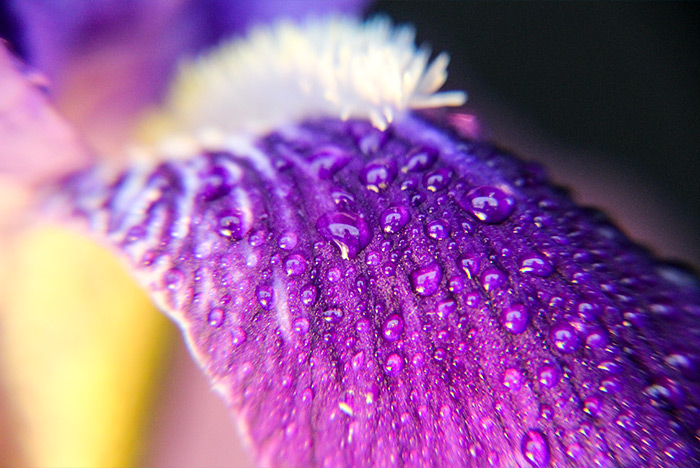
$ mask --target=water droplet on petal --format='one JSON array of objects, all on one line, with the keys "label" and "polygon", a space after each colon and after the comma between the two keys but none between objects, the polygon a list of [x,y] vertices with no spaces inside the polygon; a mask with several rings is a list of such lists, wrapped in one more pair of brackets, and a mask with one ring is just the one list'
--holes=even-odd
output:
[{"label": "water droplet on petal", "polygon": [[348,213],[333,212],[322,215],[317,221],[316,226],[317,230],[325,240],[332,242],[340,249],[341,255],[344,259],[355,258],[359,252],[367,246],[372,238],[372,231],[364,220],[357,215]]},{"label": "water droplet on petal", "polygon": [[406,159],[406,165],[401,169],[405,172],[421,172],[431,167],[436,161],[438,157],[438,151],[433,148],[421,145],[413,147],[407,154]]},{"label": "water droplet on petal", "polygon": [[342,320],[343,316],[343,311],[339,308],[331,308],[324,311],[322,315],[324,320],[329,323],[333,324],[337,324]]},{"label": "water droplet on petal", "polygon": [[550,458],[549,446],[547,441],[540,431],[536,430],[529,430],[523,437],[521,445],[521,450],[523,455],[532,466],[540,468],[543,467],[548,466]]},{"label": "water droplet on petal", "polygon": [[384,338],[388,341],[396,341],[400,336],[403,330],[403,319],[398,315],[395,314],[387,318],[382,327],[382,334]]},{"label": "water droplet on petal", "polygon": [[211,326],[216,328],[220,327],[223,323],[225,318],[225,312],[220,308],[213,308],[209,313],[207,318],[208,322]]},{"label": "water droplet on petal", "polygon": [[397,174],[396,163],[392,160],[377,160],[369,163],[360,171],[360,179],[365,186],[369,189],[376,192],[387,188],[394,180]]},{"label": "water droplet on petal", "polygon": [[527,273],[542,277],[550,276],[554,269],[550,261],[545,257],[537,253],[531,253],[521,258],[520,263],[520,273]]},{"label": "water droplet on petal", "polygon": [[503,381],[503,385],[508,388],[512,391],[516,391],[520,389],[522,385],[522,375],[517,369],[513,368],[509,368],[504,372]]},{"label": "water droplet on petal", "polygon": [[328,180],[337,172],[347,165],[352,159],[352,155],[338,148],[332,147],[327,147],[317,150],[310,158],[310,166],[312,171],[322,180]]},{"label": "water droplet on petal", "polygon": [[295,320],[292,328],[294,332],[300,335],[303,335],[307,333],[309,329],[310,325],[309,321],[305,318],[302,317]]},{"label": "water droplet on petal", "polygon": [[451,172],[449,169],[442,167],[428,173],[424,176],[423,181],[424,186],[430,191],[433,192],[444,190],[449,184],[451,176]]},{"label": "water droplet on petal", "polygon": [[566,354],[576,351],[580,345],[580,341],[576,331],[568,322],[560,322],[553,325],[552,326],[549,331],[549,338],[552,345],[560,352]]},{"label": "water droplet on petal", "polygon": [[422,296],[429,296],[433,294],[438,290],[442,277],[442,270],[439,264],[435,263],[432,263],[424,267],[418,269],[411,273],[411,281],[414,291]]},{"label": "water droplet on petal", "polygon": [[426,225],[426,232],[428,236],[436,240],[441,240],[446,239],[449,235],[449,226],[447,222],[441,219],[437,219],[430,222]]},{"label": "water droplet on petal", "polygon": [[298,254],[291,254],[285,258],[284,263],[286,273],[290,276],[297,276],[302,275],[305,271],[308,264],[306,260],[302,255]]},{"label": "water droplet on petal", "polygon": [[301,289],[300,294],[301,299],[303,304],[307,306],[312,306],[315,302],[317,298],[318,291],[315,285],[311,284],[307,284]]},{"label": "water droplet on petal", "polygon": [[218,222],[217,229],[219,234],[227,238],[234,240],[239,240],[243,238],[243,228],[241,215],[230,210],[222,210],[217,216]]},{"label": "water droplet on petal", "polygon": [[384,368],[387,374],[393,377],[397,376],[402,370],[404,366],[404,361],[402,357],[395,353],[391,353],[387,358],[384,365]]},{"label": "water droplet on petal", "polygon": [[380,216],[380,223],[384,232],[389,234],[398,232],[401,229],[407,224],[410,219],[410,214],[407,208],[401,205],[395,206],[386,209]]},{"label": "water droplet on petal", "polygon": [[483,222],[492,224],[499,223],[508,218],[513,211],[515,206],[515,200],[500,189],[489,186],[480,186],[472,189],[463,196],[457,200],[458,205]]},{"label": "water droplet on petal", "polygon": [[256,297],[261,307],[265,310],[271,310],[274,306],[274,302],[275,298],[274,291],[272,287],[268,285],[260,285],[256,287]]},{"label": "water droplet on petal", "polygon": [[237,327],[233,327],[230,333],[231,335],[231,343],[234,348],[239,346],[246,340],[247,336],[246,332],[240,327],[235,326]]},{"label": "water droplet on petal", "polygon": [[295,248],[298,242],[298,236],[293,232],[287,232],[282,235],[278,241],[278,245],[281,249],[286,250],[291,250]]},{"label": "water droplet on petal", "polygon": [[552,388],[557,385],[560,379],[561,374],[558,368],[554,366],[549,364],[545,364],[537,369],[538,380],[543,387],[548,388]]},{"label": "water droplet on petal", "polygon": [[486,291],[493,291],[502,287],[506,283],[507,279],[506,275],[499,269],[494,267],[490,267],[483,271],[480,276],[480,280],[483,287]]},{"label": "water droplet on petal", "polygon": [[501,313],[501,323],[511,334],[521,334],[527,327],[529,318],[529,314],[526,308],[519,303],[503,309]]}]

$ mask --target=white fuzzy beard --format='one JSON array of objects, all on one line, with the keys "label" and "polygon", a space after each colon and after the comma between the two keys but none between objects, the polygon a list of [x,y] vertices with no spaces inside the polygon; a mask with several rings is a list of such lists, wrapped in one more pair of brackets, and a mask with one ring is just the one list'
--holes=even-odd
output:
[{"label": "white fuzzy beard", "polygon": [[300,24],[285,21],[255,29],[244,39],[234,40],[182,66],[162,113],[156,116],[158,139],[180,135],[200,135],[213,132],[259,134],[303,118],[327,116],[345,119],[353,118],[368,119],[379,129],[384,129],[403,112],[413,109],[463,105],[467,95],[460,91],[435,93],[446,81],[449,56],[442,52],[429,64],[430,49],[424,47],[416,48],[414,30],[408,26],[394,27],[388,18],[377,17],[364,23],[350,18],[332,17],[322,19],[314,18]]}]

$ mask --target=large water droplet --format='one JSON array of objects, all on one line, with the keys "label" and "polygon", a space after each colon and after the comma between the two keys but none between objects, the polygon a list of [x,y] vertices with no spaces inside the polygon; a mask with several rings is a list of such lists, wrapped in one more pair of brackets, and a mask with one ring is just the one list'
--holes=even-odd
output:
[{"label": "large water droplet", "polygon": [[430,237],[437,240],[441,240],[446,239],[449,235],[449,226],[447,222],[441,219],[437,219],[429,222],[426,226],[426,232],[428,235]]},{"label": "large water droplet", "polygon": [[302,275],[305,271],[308,264],[306,260],[302,255],[298,254],[291,254],[285,258],[284,263],[286,273],[290,276],[297,276]]},{"label": "large water droplet", "polygon": [[527,327],[529,318],[529,314],[526,308],[523,305],[515,304],[503,309],[501,313],[501,323],[510,333],[519,334],[523,332]]},{"label": "large water droplet", "polygon": [[344,315],[342,309],[336,307],[325,310],[322,315],[324,320],[329,323],[334,324],[339,323],[342,319]]},{"label": "large water droplet", "polygon": [[396,341],[400,337],[403,330],[403,319],[399,315],[395,314],[387,318],[384,323],[382,327],[382,334],[384,338],[388,341]]},{"label": "large water droplet", "polygon": [[298,242],[298,238],[295,232],[286,232],[279,238],[278,245],[281,249],[286,250],[291,250],[295,248]]},{"label": "large water droplet", "polygon": [[402,370],[404,366],[404,359],[399,355],[395,353],[391,353],[387,358],[384,365],[384,368],[387,374],[393,377],[397,376]]},{"label": "large water droplet", "polygon": [[246,332],[240,327],[237,326],[232,328],[230,333],[231,337],[231,343],[234,348],[240,346],[246,340],[247,336]]},{"label": "large water droplet", "polygon": [[439,264],[435,263],[430,264],[420,268],[411,273],[411,281],[414,291],[422,296],[429,296],[433,294],[438,290],[442,277],[442,270]]},{"label": "large water droplet", "polygon": [[341,255],[344,259],[355,258],[360,251],[368,245],[372,238],[372,231],[364,220],[357,215],[348,213],[333,212],[322,215],[317,221],[316,227],[321,236],[328,241],[333,243],[340,249]]},{"label": "large water droplet", "polygon": [[260,285],[256,287],[256,297],[261,307],[265,310],[271,310],[274,306],[275,295],[274,294],[274,289],[269,285]]},{"label": "large water droplet", "polygon": [[493,291],[502,287],[506,283],[507,279],[506,275],[499,269],[494,267],[490,267],[483,271],[480,276],[480,280],[483,288],[487,291]]},{"label": "large water droplet", "polygon": [[547,441],[540,431],[536,430],[529,430],[523,437],[521,445],[521,450],[523,455],[531,465],[539,468],[547,466],[549,464],[550,456],[549,447]]},{"label": "large water droplet", "polygon": [[549,339],[552,345],[560,352],[566,354],[576,351],[580,345],[580,341],[576,331],[568,322],[560,322],[553,325],[552,326],[549,331]]},{"label": "large water droplet", "polygon": [[310,323],[309,322],[306,318],[302,317],[300,317],[295,320],[292,328],[294,332],[300,335],[303,335],[307,333],[310,327]]},{"label": "large water droplet", "polygon": [[387,188],[394,180],[397,174],[396,163],[392,160],[377,160],[369,163],[360,171],[360,179],[367,188],[373,191],[378,192]]},{"label": "large water droplet", "polygon": [[458,205],[483,222],[488,223],[499,223],[508,218],[513,211],[515,206],[515,200],[500,189],[489,186],[480,186],[472,189],[463,196],[457,200]]},{"label": "large water droplet", "polygon": [[520,259],[520,272],[527,273],[542,277],[546,277],[552,273],[554,269],[550,261],[545,257],[537,253],[530,253]]},{"label": "large water droplet", "polygon": [[444,190],[449,184],[451,176],[451,172],[449,169],[442,167],[428,173],[424,176],[423,181],[424,186],[430,191],[433,192]]},{"label": "large water droplet", "polygon": [[221,326],[224,322],[225,318],[225,313],[223,309],[219,308],[214,308],[209,312],[207,320],[209,324],[213,327],[217,328]]},{"label": "large water droplet", "polygon": [[347,165],[352,160],[352,156],[339,148],[331,147],[326,147],[318,150],[310,157],[310,165],[311,169],[320,179],[325,180],[330,179],[337,172]]},{"label": "large water droplet", "polygon": [[560,379],[561,374],[559,370],[555,365],[545,364],[537,369],[538,380],[543,387],[548,388],[552,388],[556,386]]},{"label": "large water droplet", "polygon": [[438,155],[438,151],[433,148],[425,146],[415,146],[406,154],[406,164],[401,170],[405,172],[421,172],[431,167],[436,162]]},{"label": "large water droplet", "polygon": [[217,228],[219,234],[233,240],[240,240],[243,236],[243,228],[241,215],[230,210],[223,210],[217,214],[218,223]]},{"label": "large water droplet", "polygon": [[311,284],[308,284],[301,288],[300,295],[303,304],[307,306],[312,306],[315,302],[317,298],[318,291],[315,285]]},{"label": "large water droplet", "polygon": [[388,208],[380,214],[380,223],[384,232],[389,234],[398,232],[401,229],[407,224],[410,219],[410,214],[407,208],[401,205]]}]

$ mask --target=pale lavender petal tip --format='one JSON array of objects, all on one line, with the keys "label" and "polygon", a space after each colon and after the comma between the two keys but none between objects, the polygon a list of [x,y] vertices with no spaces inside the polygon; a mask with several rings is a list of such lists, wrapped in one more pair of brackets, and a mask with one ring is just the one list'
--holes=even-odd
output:
[{"label": "pale lavender petal tip", "polygon": [[132,169],[115,179],[103,178],[97,169],[67,179],[51,207],[87,221],[89,228],[121,253],[159,304],[179,321],[198,360],[244,426],[259,463],[272,466],[335,467],[385,466],[562,467],[693,467],[700,461],[700,380],[696,365],[700,352],[700,289],[697,278],[679,267],[660,262],[631,242],[600,213],[576,206],[564,190],[551,185],[540,168],[483,143],[461,139],[450,130],[408,115],[382,134],[364,121],[313,120],[260,138],[248,149],[208,152],[146,169]]}]

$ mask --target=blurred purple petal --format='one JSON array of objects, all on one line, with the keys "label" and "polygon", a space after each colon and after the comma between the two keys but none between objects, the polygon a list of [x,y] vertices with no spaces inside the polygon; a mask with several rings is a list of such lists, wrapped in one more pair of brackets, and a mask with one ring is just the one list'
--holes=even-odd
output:
[{"label": "blurred purple petal", "polygon": [[[364,121],[312,120],[263,136],[250,145],[239,143],[181,160],[132,168],[119,175],[96,169],[77,175],[64,184],[49,209],[77,219],[122,256],[159,305],[179,323],[194,355],[244,428],[259,464],[274,466],[654,466],[693,467],[700,458],[700,383],[696,369],[700,348],[700,286],[696,277],[678,267],[660,262],[632,243],[599,212],[575,206],[565,191],[550,184],[542,169],[485,144],[459,138],[449,129],[415,116],[405,116],[377,139],[377,131]],[[398,170],[379,184],[367,184],[367,166],[390,163]],[[352,157],[331,174],[317,160],[330,150]],[[417,167],[415,157],[426,148],[436,149],[431,167]],[[445,187],[432,185],[424,175],[440,170],[451,175]],[[449,235],[430,235],[436,220]],[[387,221],[387,212],[396,214],[402,222]]]}]

